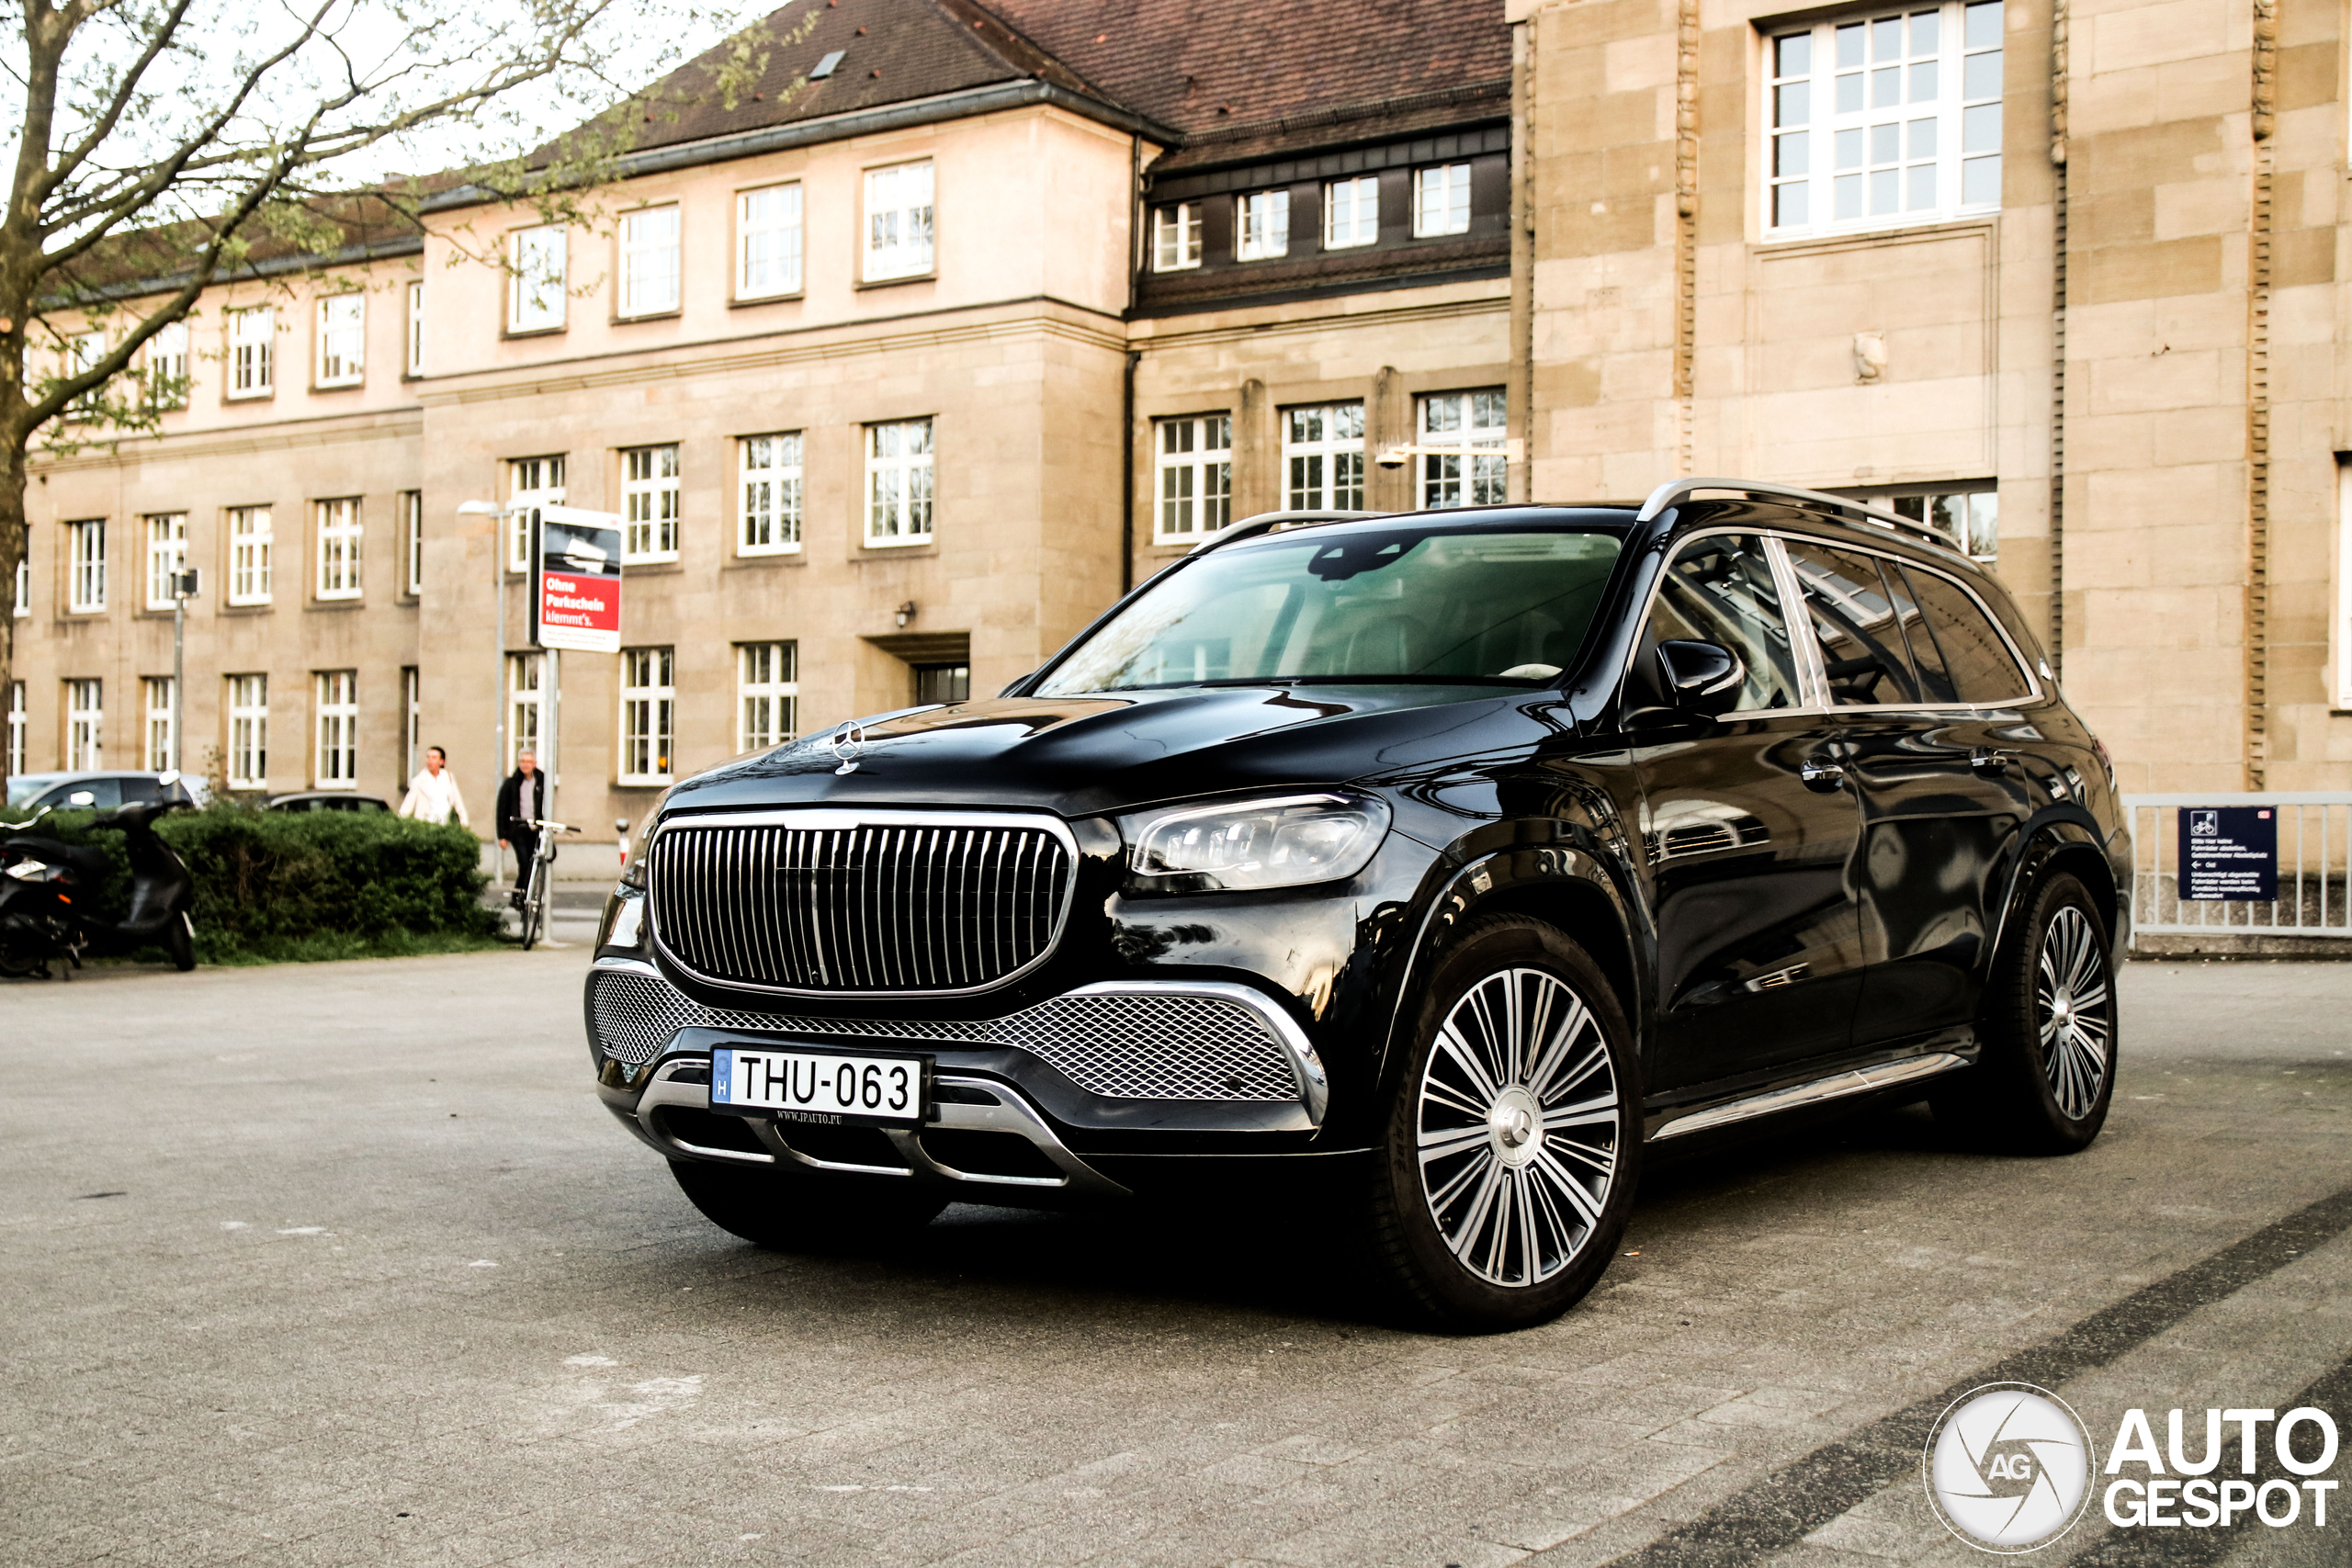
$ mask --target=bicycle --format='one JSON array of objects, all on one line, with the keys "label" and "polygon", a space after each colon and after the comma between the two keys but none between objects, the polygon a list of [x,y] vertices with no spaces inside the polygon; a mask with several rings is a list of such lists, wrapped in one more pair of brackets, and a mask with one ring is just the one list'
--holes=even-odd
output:
[{"label": "bicycle", "polygon": [[556,854],[556,838],[562,833],[579,833],[583,829],[547,819],[524,819],[538,835],[521,907],[521,942],[525,952],[532,949],[543,934],[549,895],[550,867]]}]

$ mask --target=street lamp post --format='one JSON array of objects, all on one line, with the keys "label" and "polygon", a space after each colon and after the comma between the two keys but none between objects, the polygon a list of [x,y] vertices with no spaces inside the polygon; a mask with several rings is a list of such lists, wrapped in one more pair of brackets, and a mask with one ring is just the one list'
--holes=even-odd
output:
[{"label": "street lamp post", "polygon": [[171,584],[174,602],[174,667],[172,698],[172,730],[169,766],[175,774],[182,771],[185,704],[184,661],[184,637],[187,602],[200,591],[200,570],[186,567],[183,557],[182,568],[172,572]]}]

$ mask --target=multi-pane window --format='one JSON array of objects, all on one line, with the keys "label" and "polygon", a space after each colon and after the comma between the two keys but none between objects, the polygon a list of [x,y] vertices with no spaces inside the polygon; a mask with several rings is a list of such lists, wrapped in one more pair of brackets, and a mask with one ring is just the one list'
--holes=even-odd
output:
[{"label": "multi-pane window", "polygon": [[1360,401],[1295,408],[1284,411],[1283,452],[1286,475],[1286,507],[1295,510],[1361,510],[1363,503],[1364,448],[1364,405]]},{"label": "multi-pane window", "polygon": [[1930,221],[1998,208],[2001,191],[2003,8],[1998,0],[1947,0],[1941,5],[1826,20],[1768,39],[1771,133],[1766,155],[1767,227],[1781,234]]},{"label": "multi-pane window", "polygon": [[1977,561],[1992,564],[1997,560],[1998,495],[1996,481],[1981,480],[1907,489],[1901,491],[1847,491],[1868,503],[1928,525]]},{"label": "multi-pane window", "polygon": [[229,745],[226,761],[227,782],[232,788],[266,789],[268,757],[268,716],[267,678],[265,673],[232,674],[227,677],[229,726]]},{"label": "multi-pane window", "polygon": [[315,677],[315,761],[314,788],[343,789],[356,787],[357,704],[356,670],[317,671]]},{"label": "multi-pane window", "polygon": [[15,680],[9,683],[6,739],[7,771],[12,778],[27,772],[27,685],[24,680]]},{"label": "multi-pane window", "polygon": [[[1507,501],[1506,395],[1502,388],[1426,396],[1419,400],[1418,445],[1425,449],[1420,460],[1419,505],[1426,509],[1500,504]],[[1441,453],[1430,448],[1454,448]]]},{"label": "multi-pane window", "polygon": [[625,562],[666,561],[677,558],[681,491],[679,446],[670,445],[623,449],[623,496],[624,507],[623,558]]},{"label": "multi-pane window", "polygon": [[509,460],[509,506],[519,509],[508,520],[508,570],[526,572],[529,568],[533,514],[539,506],[563,503],[566,497],[566,459],[564,454]]},{"label": "multi-pane window", "polygon": [[102,768],[103,720],[103,682],[97,679],[72,679],[64,682],[66,697],[66,732],[62,766],[69,771],[85,771]]},{"label": "multi-pane window", "polygon": [[72,613],[101,613],[107,606],[107,525],[103,519],[68,523],[65,526],[69,543],[68,611]]},{"label": "multi-pane window", "polygon": [[411,598],[422,597],[424,557],[424,519],[423,492],[419,491],[403,491],[397,496],[397,513],[401,542],[401,594]]},{"label": "multi-pane window", "polygon": [[316,502],[316,597],[322,600],[354,599],[361,595],[361,559],[362,530],[359,498],[328,499]]},{"label": "multi-pane window", "polygon": [[541,741],[544,707],[544,654],[533,651],[510,653],[506,657],[508,714],[506,755],[502,761],[503,767],[512,772],[516,756],[525,750],[537,753]]},{"label": "multi-pane window", "polygon": [[619,226],[621,272],[620,313],[627,318],[677,310],[680,303],[680,209],[674,204],[645,209],[623,215]]},{"label": "multi-pane window", "polygon": [[510,238],[508,307],[508,331],[515,333],[554,330],[565,325],[568,250],[566,231],[561,225],[544,225],[516,231]]},{"label": "multi-pane window", "polygon": [[1237,258],[1246,261],[1281,257],[1287,254],[1290,223],[1288,190],[1275,190],[1247,194],[1238,199]]},{"label": "multi-pane window", "polygon": [[421,670],[414,665],[401,668],[401,692],[403,732],[402,778],[411,778],[422,768],[421,723]]},{"label": "multi-pane window", "polygon": [[1416,172],[1414,188],[1414,234],[1420,239],[1467,232],[1470,221],[1471,166],[1465,163],[1421,168]]},{"label": "multi-pane window", "polygon": [[1200,538],[1222,529],[1231,522],[1231,418],[1227,414],[1155,421],[1155,446],[1158,480],[1155,536],[1157,542],[1180,542]]},{"label": "multi-pane window", "polygon": [[795,182],[738,193],[738,268],[735,292],[739,300],[774,298],[800,292],[802,286],[803,247],[802,186]]},{"label": "multi-pane window", "polygon": [[252,398],[270,395],[274,386],[275,308],[266,305],[229,310],[230,355],[228,394],[232,398]]},{"label": "multi-pane window", "polygon": [[315,381],[322,389],[360,385],[364,375],[366,296],[356,291],[321,298],[317,302],[317,321]]},{"label": "multi-pane window", "polygon": [[185,320],[173,321],[159,329],[145,346],[148,398],[152,405],[159,409],[185,408],[188,400],[188,331]]},{"label": "multi-pane window", "polygon": [[929,418],[867,425],[866,471],[868,507],[865,543],[871,547],[926,543],[932,538],[933,484],[933,422]]},{"label": "multi-pane window", "polygon": [[1202,264],[1202,206],[1196,202],[1184,202],[1156,209],[1153,225],[1153,263],[1155,271],[1165,272],[1193,268]]},{"label": "multi-pane window", "polygon": [[746,556],[798,551],[801,542],[803,437],[797,431],[744,437],[739,443],[740,487],[740,517],[739,553]]},{"label": "multi-pane window", "polygon": [[229,550],[229,588],[227,599],[231,605],[268,604],[272,594],[272,555],[273,529],[271,509],[265,506],[231,508],[228,513]]},{"label": "multi-pane window", "polygon": [[404,345],[405,374],[411,378],[421,377],[424,371],[424,287],[422,281],[412,281],[406,287],[407,308]]},{"label": "multi-pane window", "polygon": [[917,705],[958,704],[969,700],[969,666],[963,664],[920,664],[913,667],[915,701]]},{"label": "multi-pane window", "polygon": [[144,750],[141,766],[149,771],[160,772],[176,766],[175,749],[176,707],[174,677],[143,677],[141,682],[144,724],[143,730]]},{"label": "multi-pane window", "polygon": [[933,271],[934,264],[933,165],[927,161],[868,171],[865,177],[866,245],[864,276],[868,282],[922,276]]},{"label": "multi-pane window", "polygon": [[1325,249],[1338,249],[1373,244],[1378,241],[1378,178],[1374,175],[1331,181],[1325,186]]},{"label": "multi-pane window", "polygon": [[187,550],[187,518],[184,513],[148,515],[145,520],[146,541],[145,607],[152,611],[171,611],[177,604],[176,577],[185,568]]},{"label": "multi-pane window", "polygon": [[797,643],[788,640],[739,644],[739,688],[737,750],[748,751],[768,748],[790,739],[797,729]]},{"label": "multi-pane window", "polygon": [[[64,368],[67,375],[77,377],[94,368],[108,352],[106,335],[102,331],[90,331],[73,334],[68,342]],[[96,415],[101,388],[94,387],[74,400],[73,407],[74,412],[92,417]]]},{"label": "multi-pane window", "polygon": [[675,700],[672,647],[623,649],[621,784],[666,784],[672,779],[672,751]]}]

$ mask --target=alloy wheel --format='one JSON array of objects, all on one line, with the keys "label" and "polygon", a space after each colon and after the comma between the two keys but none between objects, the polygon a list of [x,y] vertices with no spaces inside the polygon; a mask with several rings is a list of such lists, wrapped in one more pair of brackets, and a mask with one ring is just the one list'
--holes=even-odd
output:
[{"label": "alloy wheel", "polygon": [[2111,992],[2104,957],[2090,917],[2075,906],[2059,908],[2043,931],[2035,987],[2035,1021],[2040,1036],[2043,1069],[2059,1109],[2071,1120],[2081,1121],[2097,1106],[2109,1067],[2111,1028]]},{"label": "alloy wheel", "polygon": [[1598,1018],[1568,985],[1546,971],[1514,966],[1482,978],[1457,1001],[1438,1032],[1420,1079],[1418,1110],[1418,1156],[1424,1199],[1442,1238],[1464,1269],[1496,1286],[1522,1287],[1542,1283],[1568,1265],[1598,1225],[1615,1176],[1622,1114],[1616,1073]]}]

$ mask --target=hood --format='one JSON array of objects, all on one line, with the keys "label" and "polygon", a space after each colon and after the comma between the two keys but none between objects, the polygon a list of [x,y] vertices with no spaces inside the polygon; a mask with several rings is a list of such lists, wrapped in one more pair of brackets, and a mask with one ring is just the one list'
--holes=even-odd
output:
[{"label": "hood", "polygon": [[673,787],[663,812],[804,805],[916,805],[1044,808],[1071,818],[1121,810],[1164,800],[1265,787],[1340,784],[1413,765],[1438,755],[1457,756],[1521,741],[1565,726],[1565,716],[1547,725],[1532,710],[1557,708],[1557,693],[1434,685],[1271,686],[1167,689],[1062,699],[998,698],[888,715],[863,723],[863,747],[835,754],[830,730],[720,765]]}]

